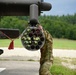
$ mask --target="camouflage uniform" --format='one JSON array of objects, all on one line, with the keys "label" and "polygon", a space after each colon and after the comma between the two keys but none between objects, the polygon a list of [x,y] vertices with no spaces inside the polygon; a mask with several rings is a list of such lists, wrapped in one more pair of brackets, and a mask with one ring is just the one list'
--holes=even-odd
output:
[{"label": "camouflage uniform", "polygon": [[41,52],[40,65],[39,75],[51,75],[50,70],[51,67],[53,63],[53,57],[52,53],[53,55],[52,50],[52,46],[53,42],[52,37],[48,31],[43,30],[43,31],[45,35],[45,42],[44,46],[40,49]]}]

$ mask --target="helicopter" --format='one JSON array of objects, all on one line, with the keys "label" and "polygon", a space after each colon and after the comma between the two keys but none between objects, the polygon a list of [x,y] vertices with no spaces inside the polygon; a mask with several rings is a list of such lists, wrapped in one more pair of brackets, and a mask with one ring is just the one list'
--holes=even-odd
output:
[{"label": "helicopter", "polygon": [[[43,1],[45,0],[0,0],[0,16],[29,16],[28,26],[23,32],[21,35],[21,41],[24,47],[28,50],[32,51],[39,50],[44,45],[45,41],[45,36],[41,29],[39,28],[40,22],[39,24],[38,16],[40,16],[40,14],[44,11],[49,11],[52,7],[53,6],[49,3]],[[15,38],[19,36],[19,30],[16,30],[12,29],[14,30],[6,29],[2,28],[4,29],[0,29],[0,31],[6,35],[7,36],[12,38],[16,37]],[[16,36],[14,35],[17,34]],[[0,51],[2,51],[1,49]]]}]

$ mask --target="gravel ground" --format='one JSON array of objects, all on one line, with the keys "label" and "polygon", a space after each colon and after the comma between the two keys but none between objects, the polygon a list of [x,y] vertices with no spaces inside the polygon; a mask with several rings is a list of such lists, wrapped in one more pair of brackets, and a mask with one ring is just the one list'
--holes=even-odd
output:
[{"label": "gravel ground", "polygon": [[[4,52],[0,57],[6,57],[13,56],[17,56],[30,57],[38,58],[39,60],[40,56],[40,50],[36,51],[29,51],[24,48],[16,48],[13,50],[8,50],[8,48],[6,47],[4,48],[0,47],[0,49],[3,49],[4,51]],[[65,57],[72,58],[76,58],[76,50],[67,50],[57,49],[53,49],[53,56],[56,57]]]},{"label": "gravel ground", "polygon": [[[5,52],[1,55],[0,56],[0,60],[15,60],[19,61],[17,60],[22,61],[26,61],[27,60],[32,61],[35,60],[33,61],[37,60],[36,61],[40,60],[40,50],[36,51],[29,51],[24,48],[16,48],[13,50],[8,50],[8,48],[4,47],[6,48],[2,48],[2,46],[0,49],[3,49],[4,51]],[[57,49],[53,49],[53,55],[54,57],[58,57],[63,58],[61,57],[70,58],[76,58],[76,50],[69,50]],[[62,65],[65,66],[70,66],[67,68],[76,69],[76,65],[75,65],[68,63],[62,62]]]}]

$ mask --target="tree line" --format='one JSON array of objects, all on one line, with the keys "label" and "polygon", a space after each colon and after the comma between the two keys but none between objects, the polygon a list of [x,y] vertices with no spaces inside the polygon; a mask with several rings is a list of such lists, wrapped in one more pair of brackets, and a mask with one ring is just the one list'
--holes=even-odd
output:
[{"label": "tree line", "polygon": [[[72,15],[71,15],[67,14],[69,15],[64,15],[60,16],[56,15],[58,16],[51,16],[53,15],[48,16],[44,15],[43,16],[39,16],[39,21],[41,25],[42,25],[44,29],[49,31],[51,35],[55,38],[65,38],[69,39],[76,40],[76,14]],[[20,30],[20,33],[22,33],[24,29],[28,26],[28,23],[29,17],[23,16],[1,16],[0,19],[0,28],[15,28]]]}]

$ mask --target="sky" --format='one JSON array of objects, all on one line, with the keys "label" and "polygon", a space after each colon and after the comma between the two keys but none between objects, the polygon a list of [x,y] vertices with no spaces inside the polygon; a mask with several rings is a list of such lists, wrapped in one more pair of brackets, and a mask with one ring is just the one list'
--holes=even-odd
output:
[{"label": "sky", "polygon": [[76,13],[76,0],[45,0],[43,1],[48,2],[52,4],[52,9],[51,10],[47,12],[43,12],[43,14],[50,15],[65,15],[70,14],[71,15],[75,13]]}]

